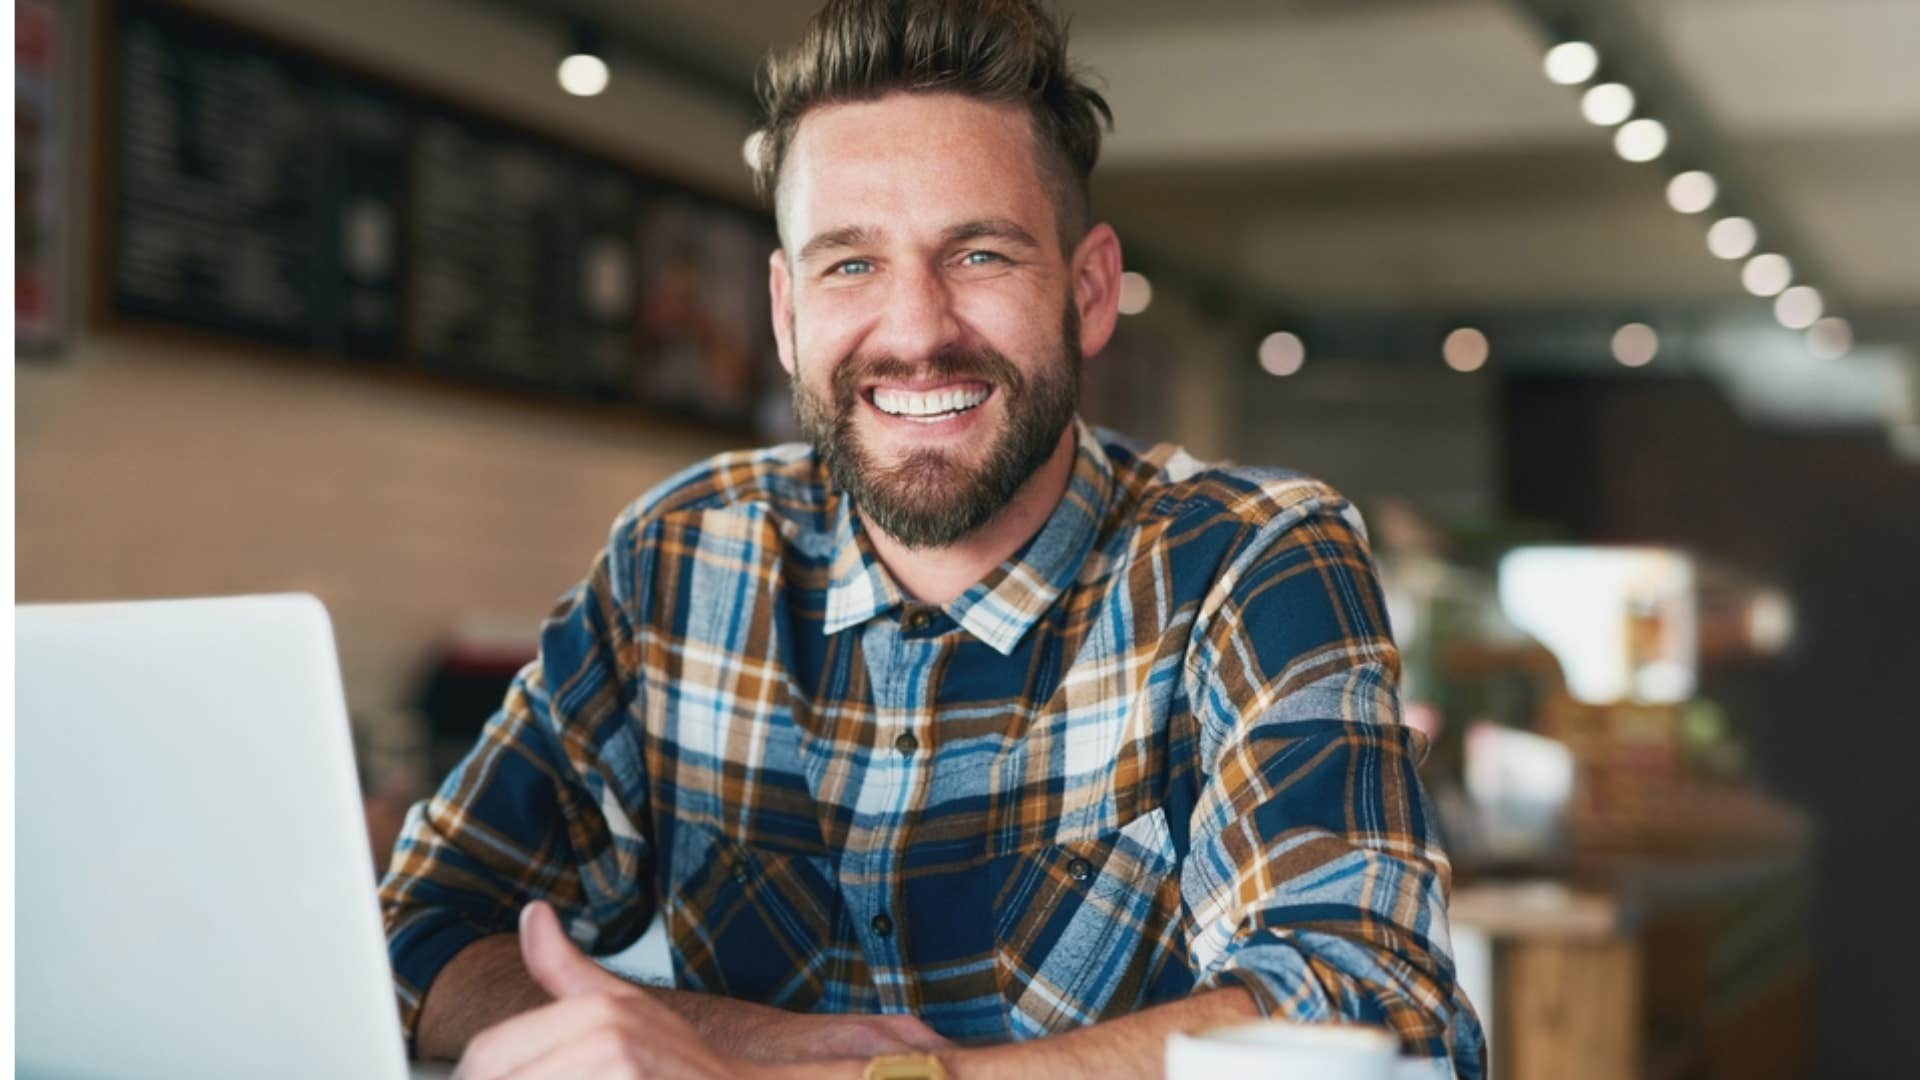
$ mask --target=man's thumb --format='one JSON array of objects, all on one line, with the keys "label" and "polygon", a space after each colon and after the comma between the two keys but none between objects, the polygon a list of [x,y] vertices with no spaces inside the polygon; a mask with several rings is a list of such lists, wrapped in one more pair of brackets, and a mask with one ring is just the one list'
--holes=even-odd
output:
[{"label": "man's thumb", "polygon": [[601,969],[576,947],[566,935],[553,908],[545,901],[532,901],[521,910],[519,940],[524,963],[528,971],[542,988],[558,999],[622,988],[625,984]]}]

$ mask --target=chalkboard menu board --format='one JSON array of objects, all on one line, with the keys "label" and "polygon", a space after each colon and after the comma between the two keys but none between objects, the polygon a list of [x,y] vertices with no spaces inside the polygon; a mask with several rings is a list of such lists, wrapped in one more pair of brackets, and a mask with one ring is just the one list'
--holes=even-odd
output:
[{"label": "chalkboard menu board", "polygon": [[619,164],[328,65],[233,28],[165,6],[130,0],[119,5],[112,139],[115,157],[111,298],[116,309],[133,315],[456,377],[590,399],[641,403],[731,424],[749,422],[775,363],[765,299],[765,258],[776,242],[768,217],[637,173]]}]

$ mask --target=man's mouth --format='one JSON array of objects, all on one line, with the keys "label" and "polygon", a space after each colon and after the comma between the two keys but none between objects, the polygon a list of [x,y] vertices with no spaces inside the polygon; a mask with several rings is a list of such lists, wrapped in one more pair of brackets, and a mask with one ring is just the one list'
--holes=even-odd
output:
[{"label": "man's mouth", "polygon": [[963,387],[947,387],[924,392],[885,387],[875,387],[869,393],[869,400],[879,410],[892,416],[930,423],[948,419],[976,408],[991,396],[992,388],[984,384],[971,384]]}]

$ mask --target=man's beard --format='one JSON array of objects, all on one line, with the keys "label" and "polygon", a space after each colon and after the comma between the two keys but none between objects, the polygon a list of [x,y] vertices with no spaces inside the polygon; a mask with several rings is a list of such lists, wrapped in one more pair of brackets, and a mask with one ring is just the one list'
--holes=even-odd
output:
[{"label": "man's beard", "polygon": [[[1076,410],[1080,363],[1077,310],[1067,305],[1058,357],[1040,367],[1030,381],[1004,356],[990,349],[946,349],[917,365],[886,356],[867,359],[850,355],[833,370],[831,403],[809,390],[795,373],[792,379],[793,400],[801,429],[825,463],[835,484],[850,495],[866,520],[910,548],[940,548],[965,537],[990,521],[1053,453]],[[859,388],[865,383],[922,378],[987,381],[1002,400],[1007,423],[982,463],[976,466],[934,449],[917,450],[889,466],[878,463],[860,440],[855,419],[864,403]]]}]

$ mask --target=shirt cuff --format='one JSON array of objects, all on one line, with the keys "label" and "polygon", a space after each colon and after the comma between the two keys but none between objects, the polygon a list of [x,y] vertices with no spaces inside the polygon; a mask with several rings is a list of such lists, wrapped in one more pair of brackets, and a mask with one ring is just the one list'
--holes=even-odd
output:
[{"label": "shirt cuff", "polygon": [[[1383,1027],[1400,1039],[1402,1062],[1422,1059],[1437,1063],[1435,1075],[1482,1077],[1485,1064],[1476,1069],[1471,1064],[1480,1057],[1478,1027],[1468,1017],[1469,1035],[1460,1033],[1455,1016],[1453,1039],[1469,1047],[1463,1065],[1445,1038],[1411,1035],[1393,1022],[1393,1017],[1350,1001],[1345,1008],[1314,981],[1311,973],[1296,956],[1273,971],[1261,963],[1261,953],[1274,949],[1294,950],[1270,940],[1262,941],[1263,932],[1243,941],[1225,962],[1197,982],[1195,991],[1233,986],[1244,987],[1252,996],[1263,1017],[1303,1023],[1357,1023]],[[1303,966],[1294,970],[1295,961]]]},{"label": "shirt cuff", "polygon": [[416,1054],[416,1036],[422,1003],[431,984],[454,955],[481,938],[505,932],[451,915],[428,915],[389,938],[388,946],[395,987],[409,1058]]}]

